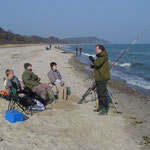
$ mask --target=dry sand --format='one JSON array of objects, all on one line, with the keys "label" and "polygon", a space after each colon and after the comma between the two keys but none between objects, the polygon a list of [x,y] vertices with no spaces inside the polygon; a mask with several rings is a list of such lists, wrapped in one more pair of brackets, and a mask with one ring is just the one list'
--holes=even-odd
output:
[{"label": "dry sand", "polygon": [[[9,48],[0,48],[1,55],[0,56],[0,65],[1,69],[0,76],[0,90],[4,89],[2,79],[5,75],[4,73],[7,68],[13,69],[16,75],[21,79],[21,75],[24,69],[22,65],[26,62],[30,62],[33,66],[33,71],[40,76],[43,83],[48,83],[47,73],[49,70],[49,62],[54,61],[58,63],[58,67],[64,79],[67,86],[71,87],[71,95],[68,101],[59,100],[47,106],[47,110],[45,111],[36,113],[32,116],[27,116],[24,122],[12,124],[4,119],[4,113],[7,108],[8,102],[0,98],[0,150],[29,150],[33,149],[48,150],[128,150],[149,149],[150,133],[150,105],[147,103],[146,98],[142,99],[139,96],[129,95],[120,91],[116,88],[109,87],[110,91],[114,94],[114,98],[118,103],[118,107],[124,114],[120,114],[114,113],[115,109],[111,108],[108,116],[98,116],[97,113],[93,112],[94,106],[94,102],[85,103],[77,105],[78,100],[87,89],[92,82],[92,81],[84,70],[82,65],[73,65],[77,64],[72,53],[65,53],[62,51],[54,48],[50,51],[45,51],[45,46],[41,46],[37,46]],[[89,101],[92,98],[88,97]]]}]

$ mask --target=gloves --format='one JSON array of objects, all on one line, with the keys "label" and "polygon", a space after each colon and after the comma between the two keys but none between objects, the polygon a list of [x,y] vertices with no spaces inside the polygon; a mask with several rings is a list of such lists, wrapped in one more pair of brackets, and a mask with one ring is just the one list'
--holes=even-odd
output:
[{"label": "gloves", "polygon": [[89,56],[89,58],[93,63],[94,59],[92,56]]},{"label": "gloves", "polygon": [[94,69],[94,65],[90,65],[91,70],[93,67]]}]

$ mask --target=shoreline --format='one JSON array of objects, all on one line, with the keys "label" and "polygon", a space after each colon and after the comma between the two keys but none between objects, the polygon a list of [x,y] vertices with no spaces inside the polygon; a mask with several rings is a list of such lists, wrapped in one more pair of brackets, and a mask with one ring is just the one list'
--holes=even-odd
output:
[{"label": "shoreline", "polygon": [[[131,87],[129,87],[129,85],[119,80],[112,79],[108,81],[108,86],[111,86],[109,87],[114,88],[126,94],[132,94],[130,95],[141,97],[139,98],[150,100],[150,95],[147,94],[136,89],[134,89]],[[62,48],[59,49],[62,50],[66,52],[71,53],[74,55],[69,63],[73,65],[76,68],[80,67],[79,68],[79,73],[80,71],[85,72],[85,74],[87,78],[90,76],[91,76],[93,77],[90,77],[91,79],[95,79],[94,78],[91,74],[93,74],[92,71],[91,71],[85,68],[88,67],[89,67],[88,64],[85,63],[80,61],[80,60],[77,59],[81,56],[76,56],[75,53],[72,52],[64,49]],[[71,62],[73,59],[74,63]]]},{"label": "shoreline", "polygon": [[[114,69],[110,70],[111,72],[111,79],[114,81],[116,81],[120,83],[124,84],[130,89],[137,91],[139,93],[141,93],[150,97],[150,92],[148,82],[149,83],[147,80],[148,83],[144,83],[146,82],[145,78],[139,76],[138,78],[140,79],[138,80],[142,79],[142,81],[136,83],[137,80],[135,75],[135,79],[134,77],[133,79],[134,76],[129,75],[128,78],[126,75],[125,79],[123,75],[119,76],[119,72],[118,74],[114,73],[117,72],[117,64],[115,68],[114,66]],[[89,64],[89,61],[88,56],[90,56],[90,54],[85,52],[86,53],[82,52],[84,53],[80,56],[79,57],[77,60],[83,63],[88,64]],[[65,45],[63,49],[66,49],[66,51],[70,51],[74,53],[76,52],[72,49],[71,48],[71,47],[68,48],[69,45]],[[132,66],[132,62],[130,65]]]}]

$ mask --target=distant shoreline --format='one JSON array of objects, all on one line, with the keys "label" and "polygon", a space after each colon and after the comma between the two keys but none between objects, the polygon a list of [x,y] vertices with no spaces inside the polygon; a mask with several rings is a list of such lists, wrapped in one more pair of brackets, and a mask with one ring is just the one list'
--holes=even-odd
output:
[{"label": "distant shoreline", "polygon": [[[26,44],[21,44],[17,43],[19,44],[0,44],[0,48],[4,48],[19,47],[23,47],[32,46],[36,46],[45,45],[45,46],[50,44],[46,43],[48,44],[44,43],[36,43],[30,44],[32,43]],[[70,44],[72,43],[68,44],[56,43],[51,45],[95,45],[100,43],[84,43]],[[107,45],[112,44],[116,44],[116,45],[119,43],[101,43],[99,44]],[[150,45],[150,43],[136,43],[136,45],[141,45],[145,44],[146,45]],[[130,43],[120,43],[122,44],[118,44],[121,45],[130,45]]]},{"label": "distant shoreline", "polygon": [[0,44],[0,48],[8,48],[19,47],[23,47],[34,46],[47,45],[49,44],[41,44],[37,43],[39,44]]}]

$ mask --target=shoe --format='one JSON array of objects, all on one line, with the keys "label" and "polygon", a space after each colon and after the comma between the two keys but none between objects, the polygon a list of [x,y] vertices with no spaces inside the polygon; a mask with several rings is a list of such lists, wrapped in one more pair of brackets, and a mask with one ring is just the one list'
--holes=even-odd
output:
[{"label": "shoe", "polygon": [[99,115],[108,115],[108,113],[109,107],[103,107],[101,113],[100,111]]},{"label": "shoe", "polygon": [[102,110],[102,106],[99,106],[98,109],[95,109],[92,111],[97,112],[101,112]]}]

